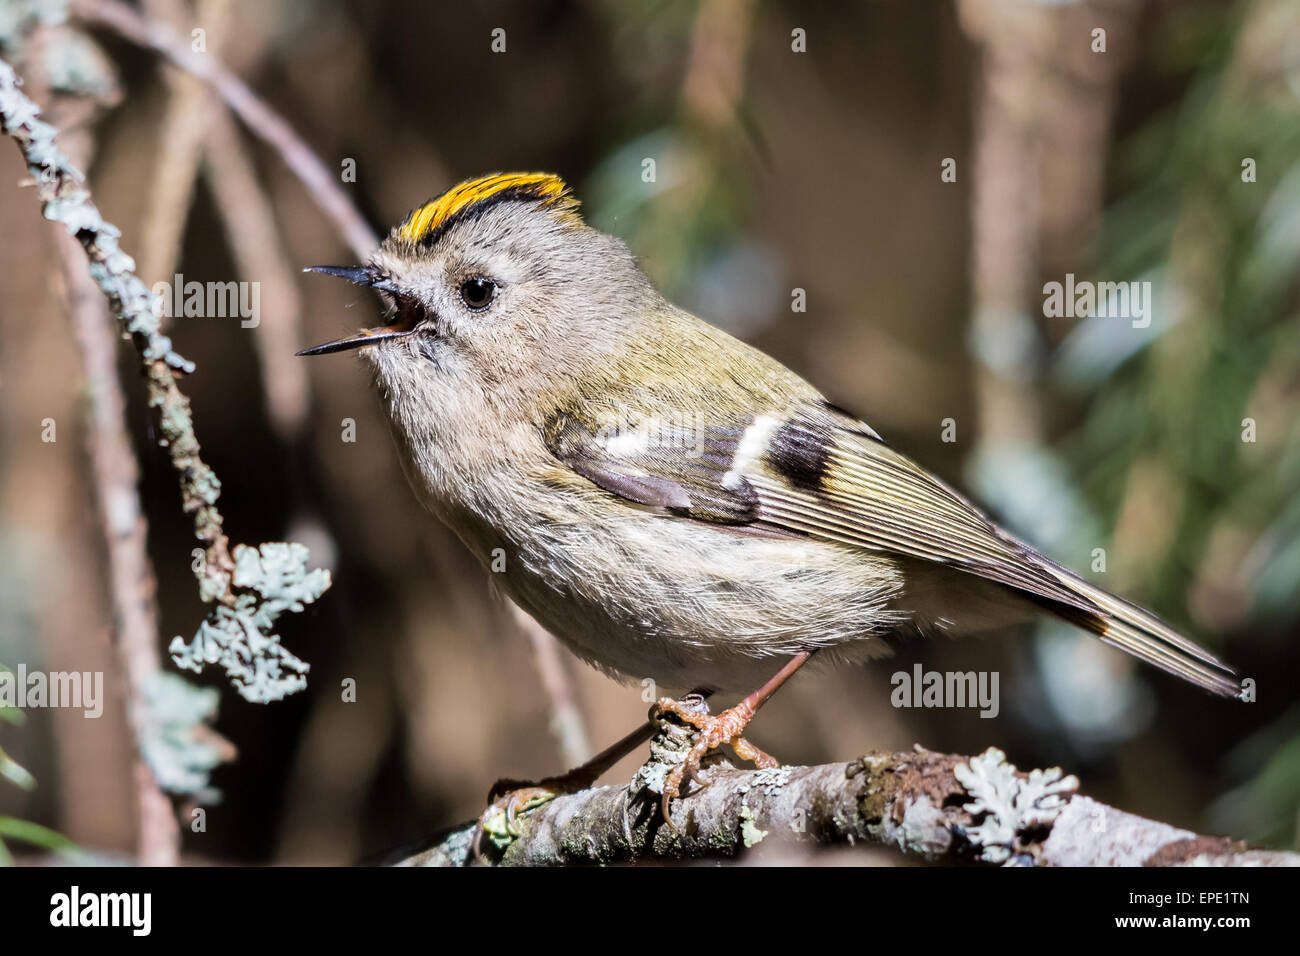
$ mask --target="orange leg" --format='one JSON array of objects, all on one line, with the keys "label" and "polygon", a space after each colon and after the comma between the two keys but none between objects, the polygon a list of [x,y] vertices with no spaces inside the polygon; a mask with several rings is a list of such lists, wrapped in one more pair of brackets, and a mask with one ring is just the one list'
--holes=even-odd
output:
[{"label": "orange leg", "polygon": [[672,800],[679,796],[683,783],[698,781],[701,762],[707,754],[724,745],[730,746],[737,755],[763,769],[778,767],[779,762],[744,739],[742,733],[759,708],[812,656],[812,650],[795,655],[766,683],[735,706],[715,716],[701,714],[678,701],[668,698],[659,699],[652,711],[653,718],[671,713],[699,731],[699,735],[683,763],[672,770],[665,779],[661,800],[661,807],[664,818],[675,829],[669,813]]}]

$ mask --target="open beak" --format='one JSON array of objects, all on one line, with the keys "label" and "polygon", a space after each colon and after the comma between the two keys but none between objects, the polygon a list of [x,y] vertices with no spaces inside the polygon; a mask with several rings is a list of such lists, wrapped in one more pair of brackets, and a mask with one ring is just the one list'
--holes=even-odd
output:
[{"label": "open beak", "polygon": [[[295,355],[302,356],[319,355],[349,350],[404,337],[413,331],[398,324],[374,329],[364,329],[353,335],[299,351]],[[355,284],[394,294],[399,294],[390,278],[377,274],[367,267],[314,266],[306,268],[303,272],[315,272],[342,278]],[[401,311],[393,317],[397,322],[401,322]]]}]

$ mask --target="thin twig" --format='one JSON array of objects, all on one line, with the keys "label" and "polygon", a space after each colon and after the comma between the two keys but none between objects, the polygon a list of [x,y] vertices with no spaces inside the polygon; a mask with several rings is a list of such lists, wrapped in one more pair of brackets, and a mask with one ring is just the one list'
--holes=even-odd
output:
[{"label": "thin twig", "polygon": [[253,164],[242,146],[240,130],[226,111],[220,109],[212,119],[205,148],[207,174],[238,270],[245,280],[261,284],[260,313],[254,332],[269,420],[276,434],[291,448],[297,443],[306,424],[309,407],[308,366],[293,354],[300,348],[302,305],[297,273],[287,257],[275,221],[271,199],[259,182]]},{"label": "thin twig", "polygon": [[[179,256],[205,144],[209,142],[213,116],[225,110],[205,82],[178,69],[170,69],[166,76],[169,93],[165,114],[159,126],[153,178],[142,232],[139,273],[147,282],[170,281]],[[207,46],[215,52],[220,50],[230,12],[230,0],[201,0],[197,16],[207,32]],[[185,0],[146,0],[145,10],[180,29],[188,15]]]},{"label": "thin twig", "polygon": [[684,117],[689,122],[715,131],[734,121],[744,90],[744,66],[753,26],[754,0],[706,0],[699,8],[691,34],[690,57],[682,85],[682,105]]},{"label": "thin twig", "polygon": [[1039,329],[1025,318],[1032,295],[1038,253],[1037,230],[1040,193],[1035,144],[1042,110],[1046,49],[1050,43],[1053,11],[1039,5],[1001,4],[993,0],[965,0],[957,6],[966,32],[982,49],[972,180],[972,351],[977,362],[976,397],[979,405],[980,441],[985,447],[1001,441],[1038,441],[1042,433],[1041,403],[1034,394]]},{"label": "thin twig", "polygon": [[[241,277],[260,286],[260,313],[274,318],[272,322],[256,322],[255,338],[270,421],[277,435],[291,447],[298,439],[307,415],[309,402],[306,366],[293,358],[300,346],[301,302],[294,269],[290,266],[276,227],[272,201],[259,182],[239,129],[209,83],[174,66],[166,71],[170,93],[167,112],[158,132],[159,156],[144,232],[141,275],[148,280],[171,281],[198,174],[206,161],[206,171]],[[230,0],[201,0],[194,19],[205,29],[208,55],[221,55],[232,10]],[[186,27],[188,12],[182,0],[152,0],[144,7],[153,21],[178,31]],[[244,48],[240,52],[246,59],[257,52]]]},{"label": "thin twig", "polygon": [[511,608],[516,624],[529,641],[534,653],[535,663],[550,705],[550,730],[560,748],[562,760],[565,766],[578,766],[593,756],[584,716],[570,675],[565,666],[560,645],[556,638],[524,611],[512,603]]},{"label": "thin twig", "polygon": [[197,53],[171,29],[145,19],[130,7],[116,0],[74,0],[70,6],[72,13],[86,22],[104,26],[137,44],[156,51],[175,65],[209,83],[230,109],[238,115],[257,136],[273,147],[303,184],[321,209],[333,221],[354,254],[365,260],[372,252],[377,242],[376,236],[340,186],[338,179],[286,120],[273,110],[211,53]]}]

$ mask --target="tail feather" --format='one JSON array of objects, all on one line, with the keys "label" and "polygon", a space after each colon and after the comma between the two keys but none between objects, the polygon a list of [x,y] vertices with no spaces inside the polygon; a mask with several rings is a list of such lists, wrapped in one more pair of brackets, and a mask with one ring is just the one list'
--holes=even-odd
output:
[{"label": "tail feather", "polygon": [[1150,664],[1219,696],[1240,697],[1240,676],[1231,666],[1138,606],[1108,593],[1062,568],[1054,566],[1050,569],[1062,582],[1095,605],[1099,613],[1090,614],[1070,608],[1061,613],[1095,634],[1106,644],[1117,647]]}]

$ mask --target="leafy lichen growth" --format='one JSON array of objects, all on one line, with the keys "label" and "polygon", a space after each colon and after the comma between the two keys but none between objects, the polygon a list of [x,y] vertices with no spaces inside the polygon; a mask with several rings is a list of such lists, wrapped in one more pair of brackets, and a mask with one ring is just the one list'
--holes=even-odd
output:
[{"label": "leafy lichen growth", "polygon": [[905,802],[902,819],[898,826],[897,837],[898,844],[905,852],[917,854],[927,859],[938,859],[949,851],[952,840],[943,812],[923,795]]},{"label": "leafy lichen growth", "polygon": [[979,823],[965,831],[969,841],[980,850],[980,859],[994,864],[1015,865],[1031,862],[1037,848],[1028,837],[1032,829],[1051,825],[1078,788],[1079,780],[1073,775],[1066,776],[1060,768],[1032,771],[1027,777],[1021,777],[998,748],[990,748],[981,755],[955,767],[954,776],[975,800],[963,807]]},{"label": "leafy lichen growth", "polygon": [[231,583],[237,595],[233,605],[218,605],[201,624],[194,638],[188,644],[178,635],[168,648],[177,667],[199,673],[208,664],[220,664],[240,694],[249,701],[261,703],[277,700],[305,688],[308,665],[282,646],[272,630],[281,613],[298,612],[321,596],[331,583],[327,569],[306,570],[308,550],[298,543],[266,543],[257,548],[240,545],[234,549],[235,568]]},{"label": "leafy lichen growth", "polygon": [[753,786],[762,787],[765,794],[770,797],[778,795],[790,780],[792,773],[792,768],[785,766],[780,767],[761,769],[755,772],[753,779]]},{"label": "leafy lichen growth", "polygon": [[219,692],[213,688],[198,688],[176,675],[156,671],[145,688],[146,704],[140,743],[142,755],[161,787],[172,793],[194,797],[199,803],[212,804],[219,801],[221,794],[209,784],[209,773],[228,758],[229,745],[208,728],[215,718],[219,701]]}]

